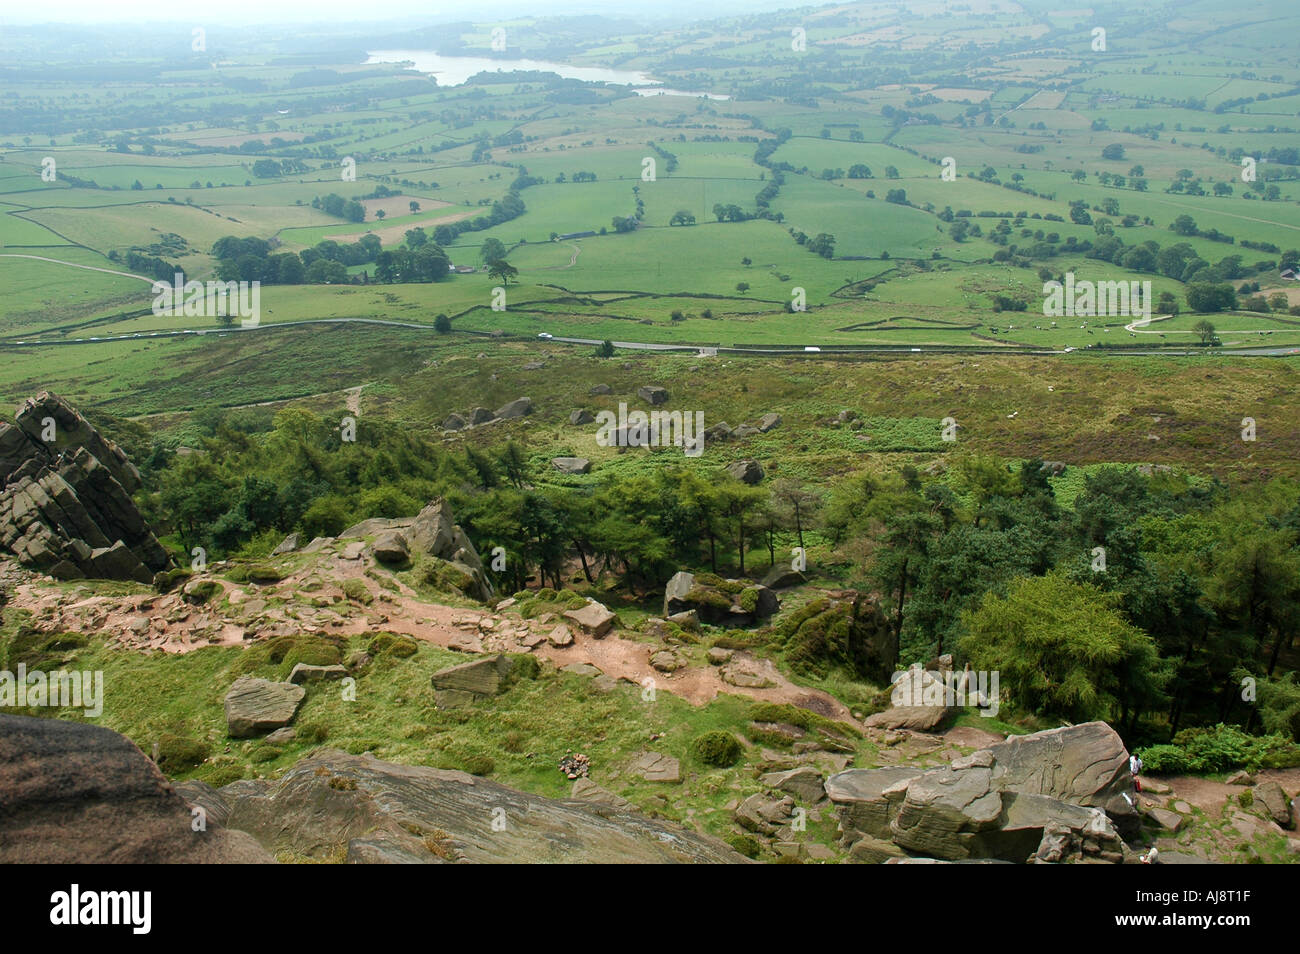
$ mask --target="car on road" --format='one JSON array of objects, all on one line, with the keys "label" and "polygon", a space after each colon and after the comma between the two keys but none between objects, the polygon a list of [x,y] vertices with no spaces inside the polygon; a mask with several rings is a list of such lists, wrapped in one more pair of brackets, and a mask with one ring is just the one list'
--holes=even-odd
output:
[{"label": "car on road", "polygon": [[819,352],[821,351],[820,347],[814,346],[805,346],[803,350],[806,352]]},{"label": "car on road", "polygon": [[538,340],[553,340],[553,335],[549,333],[544,332],[537,334]]}]

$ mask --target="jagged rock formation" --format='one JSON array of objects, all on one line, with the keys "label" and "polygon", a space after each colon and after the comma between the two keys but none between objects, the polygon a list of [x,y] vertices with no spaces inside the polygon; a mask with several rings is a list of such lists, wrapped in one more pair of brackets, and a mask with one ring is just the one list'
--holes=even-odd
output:
[{"label": "jagged rock formation", "polygon": [[941,767],[927,770],[915,767],[844,771],[827,779],[824,790],[839,810],[842,839],[856,859],[875,861],[906,855],[943,860],[994,859],[1016,862],[1059,863],[1073,861],[1123,863],[1131,854],[1119,835],[1138,823],[1124,745],[1112,728],[1100,721],[1012,738]]},{"label": "jagged rock formation", "polygon": [[139,473],[118,446],[103,437],[68,403],[46,391],[26,401],[18,410],[14,423],[0,422],[0,551],[12,552],[24,565],[60,579],[133,579],[146,584],[169,563],[168,555],[147,525],[130,495],[141,486]]},{"label": "jagged rock formation", "polygon": [[442,561],[446,566],[448,581],[470,596],[485,602],[492,598],[493,588],[486,575],[481,558],[469,538],[455,521],[449,505],[440,497],[430,503],[413,518],[372,518],[348,528],[339,536],[338,540],[355,539],[377,535],[371,548],[376,558],[386,563],[400,563],[417,553]]},{"label": "jagged rock formation", "polygon": [[195,831],[195,815],[155,766],[130,740],[108,729],[83,723],[0,714],[0,863],[100,864],[105,863],[270,863],[273,859],[247,834],[227,830],[210,814],[205,820],[207,830]]},{"label": "jagged rock formation", "polygon": [[178,789],[191,801],[209,806],[209,816],[224,817],[226,826],[250,834],[269,850],[286,850],[305,857],[322,858],[344,856],[348,862],[378,863],[745,863],[745,859],[720,841],[624,808],[575,799],[556,800],[529,794],[466,773],[390,763],[365,755],[359,756],[323,749],[291,768],[279,779],[236,782],[217,791],[201,783],[185,782]]}]

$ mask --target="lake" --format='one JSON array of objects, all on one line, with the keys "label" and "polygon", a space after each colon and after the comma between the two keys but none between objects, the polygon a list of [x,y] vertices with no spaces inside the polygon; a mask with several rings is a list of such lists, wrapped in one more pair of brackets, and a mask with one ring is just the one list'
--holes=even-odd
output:
[{"label": "lake", "polygon": [[668,95],[725,100],[731,98],[725,95],[683,91],[665,88],[649,74],[640,71],[618,70],[601,67],[579,67],[562,63],[525,59],[503,59],[480,56],[444,56],[428,51],[406,50],[382,50],[369,52],[367,64],[410,62],[412,70],[435,76],[440,87],[452,87],[462,85],[480,72],[538,71],[554,73],[564,78],[634,87],[633,91],[642,96]]}]

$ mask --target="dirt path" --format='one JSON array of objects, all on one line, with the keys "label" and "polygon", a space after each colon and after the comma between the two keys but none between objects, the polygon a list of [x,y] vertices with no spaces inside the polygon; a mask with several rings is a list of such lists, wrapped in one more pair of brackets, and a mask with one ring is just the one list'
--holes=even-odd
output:
[{"label": "dirt path", "polygon": [[[98,632],[130,649],[181,654],[209,646],[239,646],[246,642],[245,617],[256,617],[259,638],[286,632],[317,632],[349,637],[384,630],[466,653],[528,652],[520,640],[547,634],[559,621],[525,620],[511,613],[426,602],[402,583],[396,593],[386,590],[365,574],[370,565],[365,557],[349,560],[337,552],[321,552],[317,558],[269,588],[235,583],[213,576],[203,576],[221,584],[232,607],[227,614],[218,613],[219,599],[202,606],[190,606],[177,593],[71,598],[63,591],[37,582],[24,582],[12,588],[11,606],[30,611],[41,629]],[[773,683],[767,688],[739,687],[723,681],[720,666],[692,665],[673,673],[658,672],[648,663],[651,653],[664,647],[612,634],[600,640],[572,628],[575,642],[562,649],[542,640],[532,653],[559,666],[586,662],[611,677],[674,694],[699,707],[726,693],[774,703],[788,703],[857,725],[848,708],[827,693],[794,685],[770,662],[739,651],[732,658]],[[362,579],[374,600],[364,608],[343,598],[342,586],[348,579]],[[244,613],[244,605],[273,596],[288,602]],[[323,585],[304,590],[308,577],[316,577]],[[331,601],[337,596],[339,601],[323,607],[311,601]]]},{"label": "dirt path", "polygon": [[[1171,797],[1181,799],[1208,814],[1217,815],[1227,801],[1245,790],[1245,786],[1231,785],[1205,778],[1190,776],[1176,776],[1158,779],[1172,789],[1171,796],[1159,796],[1163,800]],[[1288,795],[1294,797],[1300,793],[1300,768],[1279,770],[1262,770],[1254,774],[1257,783],[1276,780]]]}]

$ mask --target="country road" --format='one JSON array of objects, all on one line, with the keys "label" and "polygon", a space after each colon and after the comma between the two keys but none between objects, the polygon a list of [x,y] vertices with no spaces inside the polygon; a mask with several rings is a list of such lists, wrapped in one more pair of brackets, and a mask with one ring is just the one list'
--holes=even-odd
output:
[{"label": "country road", "polygon": [[[711,357],[723,354],[734,355],[795,356],[812,359],[844,355],[867,354],[992,355],[1005,354],[1051,356],[1085,352],[1115,355],[1162,355],[1183,356],[1208,353],[1202,350],[1169,348],[1112,350],[1062,349],[1019,347],[985,348],[974,347],[873,345],[851,346],[806,346],[798,345],[742,348],[628,341],[612,341],[614,348],[653,353],[688,353]],[[308,325],[366,324],[438,333],[431,324],[365,318],[329,318],[222,328],[142,332],[118,335],[60,339],[0,340],[0,349],[79,345],[191,336],[219,336],[237,333],[282,331]],[[1300,348],[1241,347],[1237,348],[1216,348],[1211,354],[1245,356],[1283,356],[1300,354]],[[594,346],[604,343],[601,339],[553,336],[543,340],[550,342]],[[806,347],[818,347],[816,351],[806,351]]]}]

